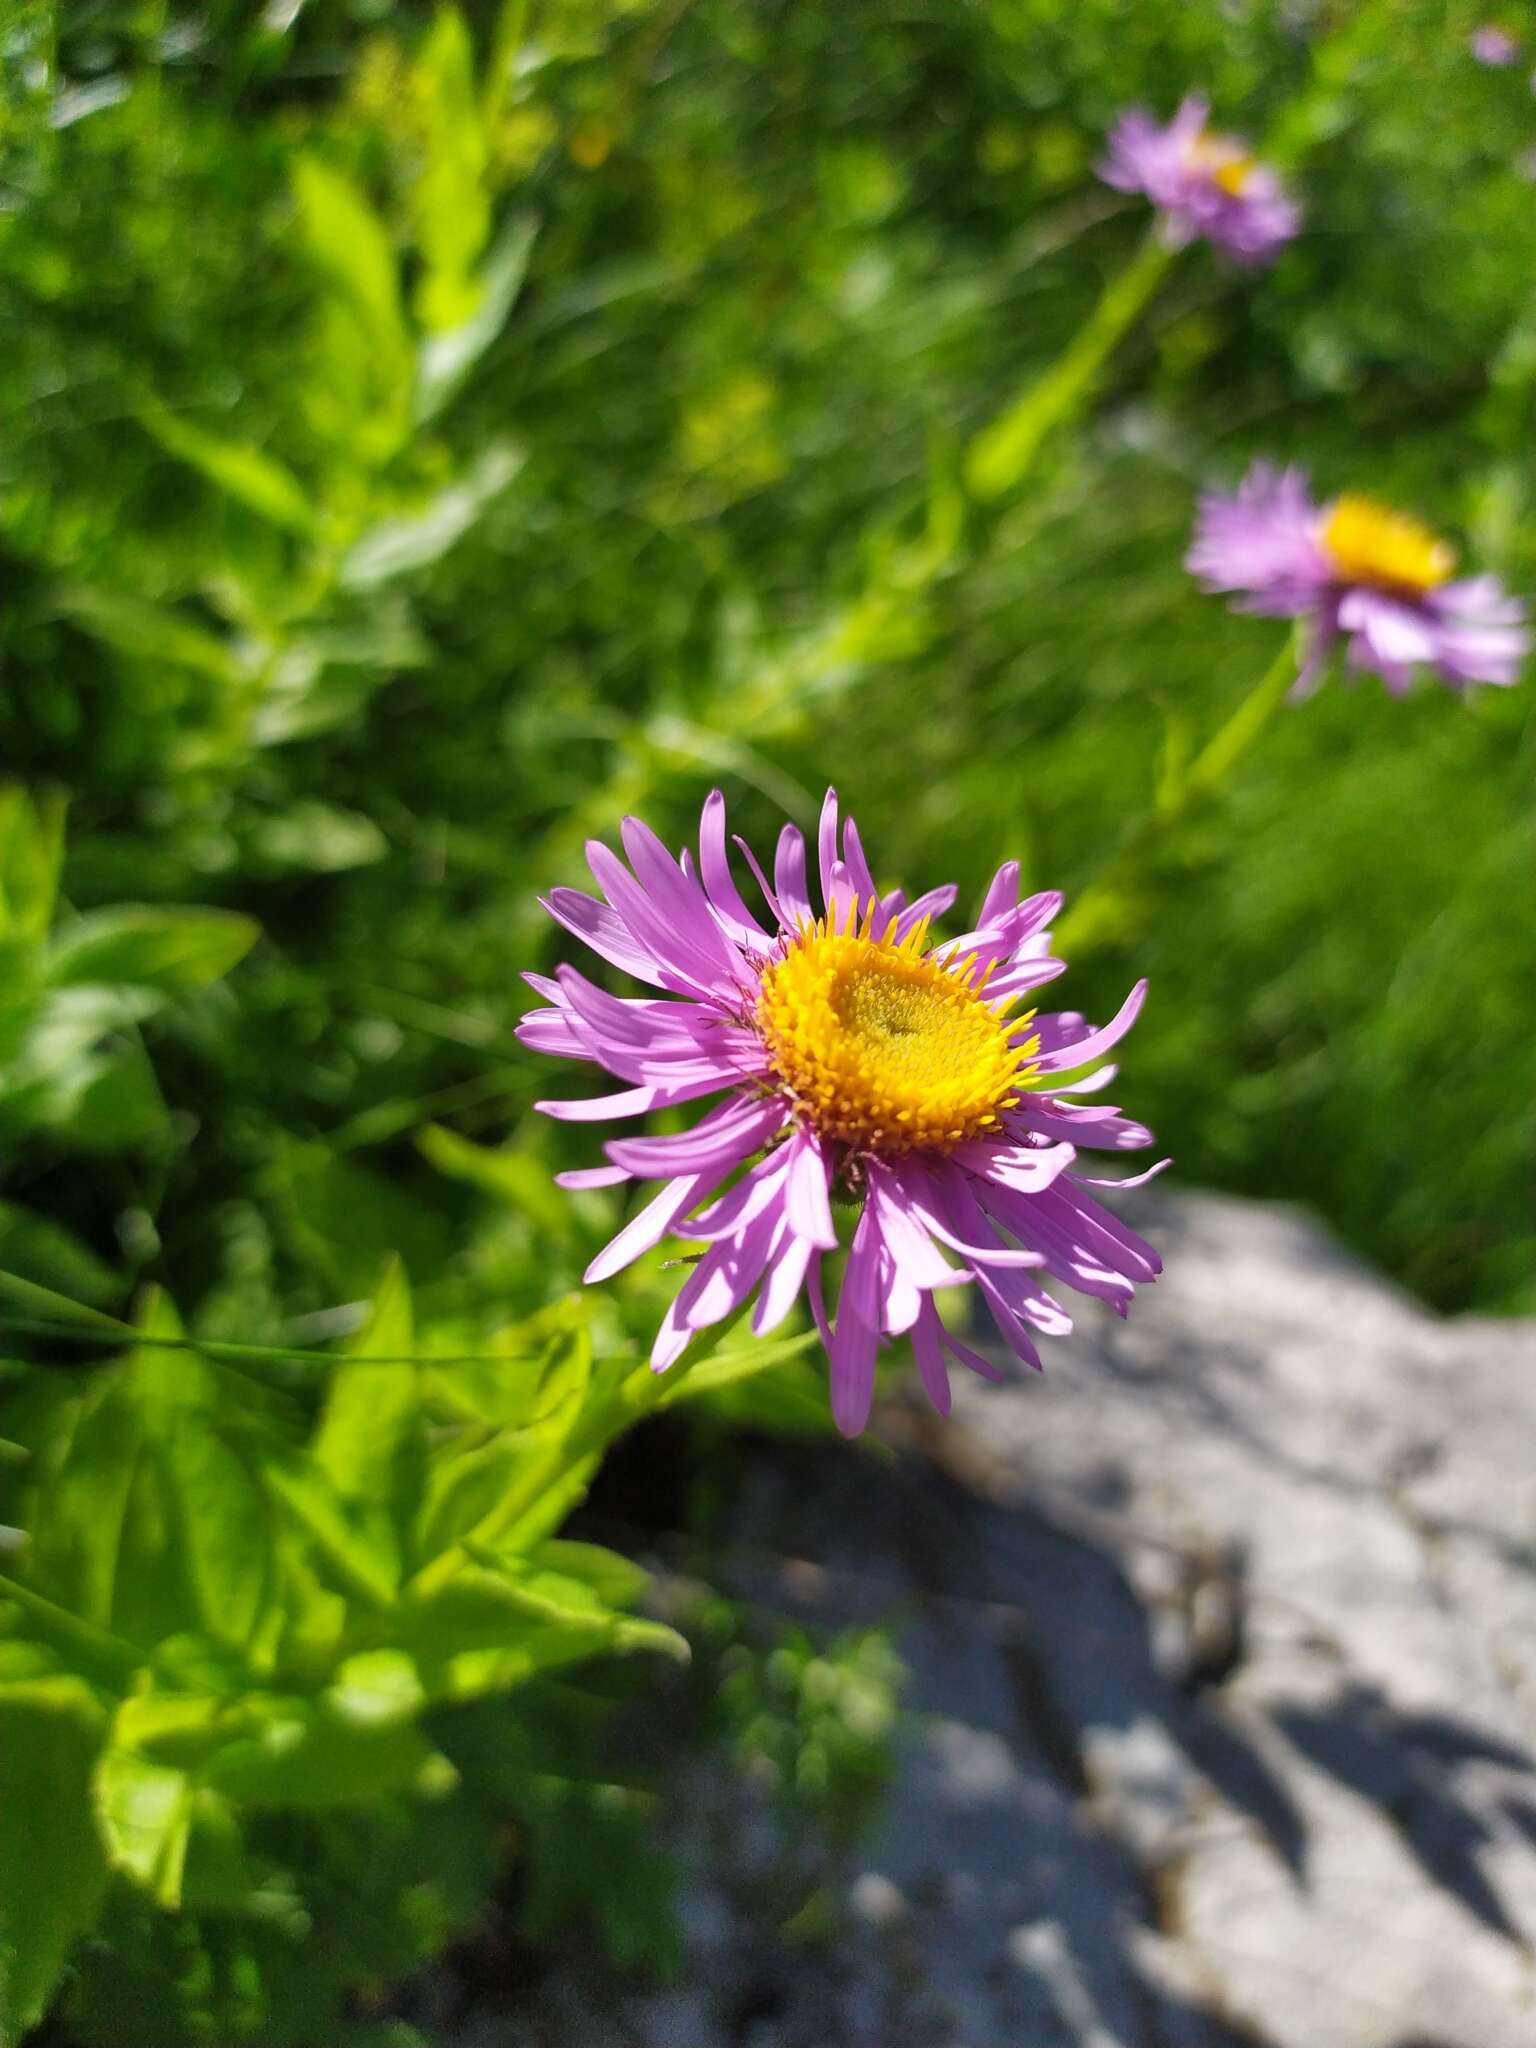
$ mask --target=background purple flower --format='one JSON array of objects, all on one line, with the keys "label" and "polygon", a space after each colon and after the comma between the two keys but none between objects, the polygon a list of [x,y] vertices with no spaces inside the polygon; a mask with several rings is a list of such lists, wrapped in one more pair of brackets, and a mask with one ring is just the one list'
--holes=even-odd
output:
[{"label": "background purple flower", "polygon": [[1346,493],[1322,508],[1312,501],[1304,472],[1257,462],[1234,494],[1211,492],[1202,497],[1186,566],[1207,590],[1240,594],[1243,610],[1310,621],[1312,643],[1297,684],[1303,692],[1315,682],[1331,645],[1343,638],[1351,667],[1373,669],[1395,695],[1404,693],[1416,668],[1429,666],[1447,686],[1514,683],[1529,645],[1525,605],[1508,595],[1492,575],[1454,580],[1455,551],[1418,521],[1359,494]]},{"label": "background purple flower", "polygon": [[[662,993],[638,1000],[614,998],[569,966],[528,980],[549,1002],[522,1019],[517,1034],[529,1048],[600,1066],[624,1084],[614,1095],[537,1106],[568,1121],[603,1121],[720,1097],[688,1130],[608,1142],[608,1165],[559,1176],[573,1188],[649,1180],[660,1187],[587,1269],[588,1282],[607,1278],[671,1233],[706,1247],[658,1329],[651,1362],[660,1371],[678,1359],[694,1332],[726,1319],[756,1292],[755,1331],[774,1329],[803,1292],[826,1342],[837,1426],[853,1435],[869,1415],[877,1352],[886,1340],[909,1334],[928,1396],[945,1413],[950,1360],[993,1378],[998,1368],[949,1332],[934,1303],[938,1290],[973,1285],[1013,1354],[1037,1367],[1036,1336],[1069,1331],[1072,1318],[1046,1285],[1056,1280],[1124,1312],[1137,1286],[1161,1270],[1156,1253],[1089,1192],[1115,1183],[1073,1171],[1079,1148],[1140,1149],[1152,1134],[1111,1107],[1079,1101],[1113,1078],[1101,1058],[1132,1025],[1146,991],[1139,983],[1110,1024],[1097,1030],[1075,1013],[1011,1015],[1019,1000],[1065,971],[1048,947],[1058,894],[1018,898],[1019,864],[999,868],[967,933],[934,945],[928,928],[957,895],[948,884],[915,899],[877,890],[856,827],[828,791],[818,837],[819,892],[812,890],[803,835],[784,826],[770,881],[739,840],[767,907],[766,922],[742,898],[728,860],[724,799],[715,791],[704,806],[697,854],[675,858],[640,820],[622,823],[627,865],[599,841],[587,848],[602,899],[555,888],[544,907],[601,957]],[[824,1296],[825,1260],[839,1249],[833,1199],[858,1205],[835,1313]]]},{"label": "background purple flower", "polygon": [[1201,235],[1243,264],[1268,262],[1299,230],[1302,210],[1272,169],[1254,160],[1241,140],[1207,130],[1208,103],[1202,96],[1190,94],[1166,126],[1159,125],[1144,109],[1130,108],[1120,117],[1108,137],[1108,154],[1099,167],[1099,176],[1119,190],[1144,193],[1164,215],[1170,238],[1179,245]]},{"label": "background purple flower", "polygon": [[1477,62],[1490,67],[1501,68],[1509,66],[1516,62],[1520,53],[1519,43],[1509,32],[1495,24],[1485,24],[1475,30],[1469,40],[1469,47]]}]

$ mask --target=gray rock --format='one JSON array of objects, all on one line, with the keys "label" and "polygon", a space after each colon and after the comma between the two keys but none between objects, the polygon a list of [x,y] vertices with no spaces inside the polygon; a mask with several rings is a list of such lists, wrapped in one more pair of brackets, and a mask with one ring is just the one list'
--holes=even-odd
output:
[{"label": "gray rock", "polygon": [[[1536,1335],[1528,1325],[1438,1321],[1352,1263],[1316,1229],[1287,1212],[1193,1196],[1158,1206],[1168,1274],[1127,1326],[1104,1317],[1031,1385],[961,1389],[950,1430],[929,1436],[942,1460],[1001,1510],[991,1527],[996,1567],[1020,1593],[1055,1714],[1071,1721],[1085,1766],[1091,1809],[1152,1879],[1156,1911],[1132,1946],[1146,1973],[1175,1994],[1204,2001],[1280,2048],[1386,2048],[1421,2040],[1445,2048],[1492,2048],[1536,2038],[1536,1775]],[[1105,1637],[1107,1616],[1053,1596],[1054,1553],[1031,1540],[1034,1518],[1116,1563],[1147,1617],[1141,1649]]]},{"label": "gray rock", "polygon": [[830,1629],[894,1618],[910,1673],[908,1733],[880,1828],[847,1872],[836,1940],[797,1946],[775,1922],[753,1788],[690,1759],[680,1767],[676,1812],[705,1874],[683,1914],[691,1945],[685,1994],[605,1985],[588,1957],[544,1994],[560,2023],[495,2037],[660,2048],[1306,2048],[1522,2048],[1536,2027],[1536,1329],[1484,1320],[1439,1321],[1353,1263],[1320,1230],[1288,1212],[1213,1197],[1140,1198],[1136,1217],[1166,1252],[1167,1274],[1125,1323],[1089,1313],[1039,1377],[957,1387],[954,1416],[940,1423],[904,1388],[878,1418],[894,1459],[799,1443],[756,1454],[733,1515],[727,1570],[737,1593]]}]

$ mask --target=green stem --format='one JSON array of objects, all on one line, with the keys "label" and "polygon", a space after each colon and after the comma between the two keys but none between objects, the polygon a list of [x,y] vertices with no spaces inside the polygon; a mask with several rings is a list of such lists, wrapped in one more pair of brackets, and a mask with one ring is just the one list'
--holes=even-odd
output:
[{"label": "green stem", "polygon": [[1160,223],[1153,223],[1132,261],[1104,288],[1096,308],[1063,354],[996,418],[976,435],[966,456],[965,477],[973,496],[985,502],[1002,496],[1022,482],[1047,434],[1074,414],[1090,394],[1107,357],[1144,308],[1175,255],[1162,236]]},{"label": "green stem", "polygon": [[1267,726],[1290,692],[1298,671],[1298,647],[1291,635],[1260,680],[1202,748],[1188,768],[1170,780],[1152,806],[1124,838],[1105,868],[1091,881],[1056,927],[1054,944],[1065,957],[1113,930],[1127,901],[1134,896],[1138,874],[1150,856],[1195,805],[1218,790]]},{"label": "green stem", "polygon": [[[654,1371],[647,1362],[628,1374],[605,1399],[583,1408],[569,1432],[541,1456],[533,1459],[466,1540],[477,1550],[493,1549],[546,1494],[563,1489],[571,1493],[570,1506],[586,1491],[580,1469],[674,1394],[677,1381],[695,1365],[714,1353],[739,1321],[744,1310],[692,1347],[665,1374]],[[412,1601],[428,1600],[442,1590],[473,1557],[466,1545],[457,1543],[420,1568],[407,1589]]]},{"label": "green stem", "polygon": [[339,1366],[448,1366],[516,1363],[504,1352],[368,1354],[359,1358],[334,1349],[266,1345],[189,1337],[158,1336],[126,1325],[100,1330],[38,1318],[15,1317],[0,1312],[0,1330],[41,1336],[62,1341],[96,1344],[118,1343],[127,1349],[194,1352],[215,1361],[312,1364],[329,1369]]},{"label": "green stem", "polygon": [[1234,766],[1261,734],[1296,684],[1299,648],[1293,635],[1251,692],[1199,753],[1177,791],[1176,816],[1196,797],[1213,792],[1224,783]]}]

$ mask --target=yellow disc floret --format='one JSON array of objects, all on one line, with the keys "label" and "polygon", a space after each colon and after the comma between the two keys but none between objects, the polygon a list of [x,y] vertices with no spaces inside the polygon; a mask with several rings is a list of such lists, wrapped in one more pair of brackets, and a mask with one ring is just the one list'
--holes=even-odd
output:
[{"label": "yellow disc floret", "polygon": [[1241,197],[1257,167],[1256,161],[1234,137],[1218,134],[1203,133],[1189,145],[1184,159],[1193,168],[1204,173],[1222,191],[1230,197]]},{"label": "yellow disc floret", "polygon": [[977,959],[928,954],[926,919],[899,943],[872,936],[873,912],[859,922],[851,906],[841,930],[833,917],[805,926],[763,973],[756,1009],[756,1024],[772,1059],[775,1078],[800,1114],[822,1136],[867,1151],[945,1150],[965,1140],[1001,1135],[1002,1113],[1015,1106],[1038,1040],[1018,1038],[1019,1019],[1008,1019],[984,997],[991,968],[979,969]]},{"label": "yellow disc floret", "polygon": [[1453,572],[1457,560],[1455,549],[1412,516],[1400,513],[1361,493],[1344,493],[1333,503],[1319,536],[1341,579],[1419,595],[1444,582]]}]

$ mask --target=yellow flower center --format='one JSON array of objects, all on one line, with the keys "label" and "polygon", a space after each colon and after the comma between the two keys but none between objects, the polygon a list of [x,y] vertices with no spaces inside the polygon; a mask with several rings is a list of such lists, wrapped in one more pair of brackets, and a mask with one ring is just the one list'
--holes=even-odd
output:
[{"label": "yellow flower center", "polygon": [[999,1134],[1002,1114],[1015,1105],[1039,1039],[1015,1039],[1020,1019],[1009,1020],[983,996],[991,968],[979,973],[974,955],[959,960],[926,956],[927,919],[898,944],[871,936],[872,913],[858,924],[851,906],[844,930],[831,917],[807,926],[762,976],[755,1019],[772,1059],[775,1075],[797,1110],[821,1135],[869,1151],[945,1150],[963,1141]]},{"label": "yellow flower center", "polygon": [[1190,145],[1187,159],[1191,167],[1205,173],[1217,187],[1229,196],[1238,197],[1243,193],[1256,167],[1256,161],[1234,137],[1217,134],[1203,134]]},{"label": "yellow flower center", "polygon": [[1412,516],[1396,512],[1363,494],[1345,493],[1335,500],[1319,537],[1341,580],[1374,585],[1419,595],[1443,582],[1454,572],[1457,556],[1453,547]]}]

